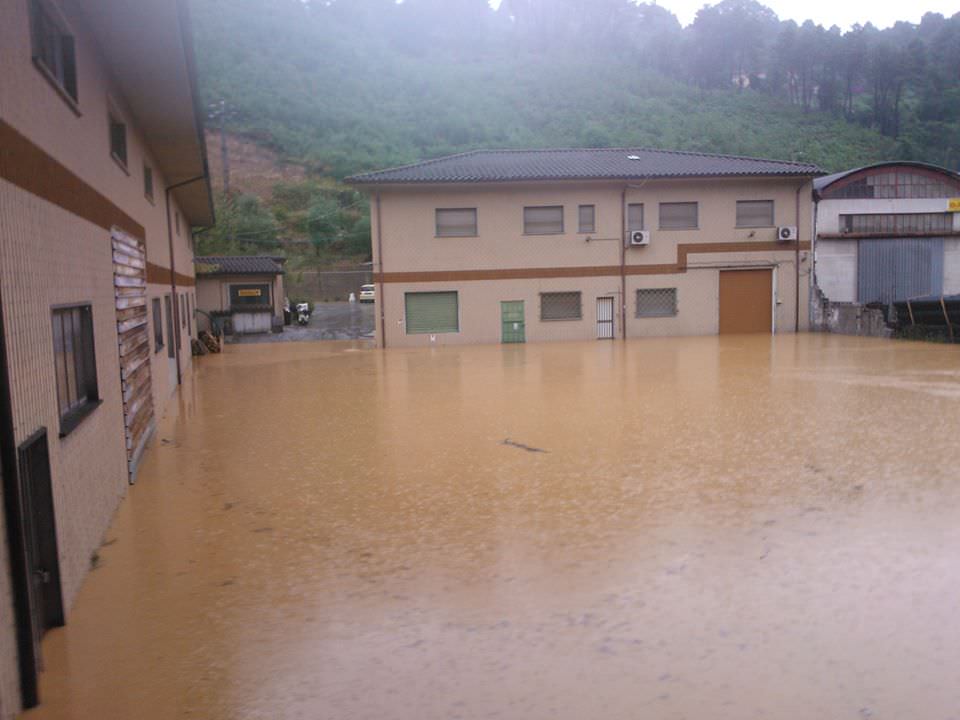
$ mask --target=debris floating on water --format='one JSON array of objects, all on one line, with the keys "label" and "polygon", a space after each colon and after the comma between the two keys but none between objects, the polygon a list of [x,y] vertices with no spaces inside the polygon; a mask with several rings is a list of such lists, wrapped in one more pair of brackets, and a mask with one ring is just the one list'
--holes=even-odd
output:
[{"label": "debris floating on water", "polygon": [[549,451],[539,448],[533,447],[513,441],[508,438],[503,440],[501,444],[504,445],[513,447],[533,453],[548,453]]}]

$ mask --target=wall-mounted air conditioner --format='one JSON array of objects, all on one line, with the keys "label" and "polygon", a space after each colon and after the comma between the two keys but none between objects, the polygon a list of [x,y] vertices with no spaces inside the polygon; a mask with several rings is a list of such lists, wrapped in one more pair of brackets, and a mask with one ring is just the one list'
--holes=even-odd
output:
[{"label": "wall-mounted air conditioner", "polygon": [[629,246],[645,246],[650,244],[650,232],[642,230],[629,231]]},{"label": "wall-mounted air conditioner", "polygon": [[777,228],[777,239],[784,242],[789,241],[796,241],[798,237],[798,230],[796,226],[782,226]]}]

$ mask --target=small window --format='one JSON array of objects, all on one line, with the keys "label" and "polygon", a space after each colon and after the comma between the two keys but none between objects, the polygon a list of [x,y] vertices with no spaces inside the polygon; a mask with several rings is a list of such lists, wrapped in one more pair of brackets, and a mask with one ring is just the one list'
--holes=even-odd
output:
[{"label": "small window", "polygon": [[161,302],[159,298],[152,299],[152,310],[154,338],[155,352],[160,352],[164,346],[163,322],[162,315]]},{"label": "small window", "polygon": [[144,193],[146,198],[153,202],[154,198],[154,193],[153,172],[151,167],[145,164],[143,169],[144,185]]},{"label": "small window", "polygon": [[478,235],[477,218],[477,208],[460,208],[458,209],[437,209],[435,217],[436,223],[436,237],[473,237]]},{"label": "small window", "polygon": [[171,300],[171,296],[168,294],[164,296],[164,306],[166,317],[166,333],[168,341],[167,344],[167,354],[168,358],[175,358],[175,352],[174,343],[172,339],[175,334],[175,328],[173,318],[173,313]]},{"label": "small window", "polygon": [[185,329],[186,327],[186,319],[187,315],[186,306],[186,295],[181,293],[180,300],[181,327]]},{"label": "small window", "polygon": [[545,206],[541,207],[525,207],[523,211],[524,235],[562,234],[564,230],[563,206]]},{"label": "small window", "polygon": [[540,317],[542,321],[565,320],[578,320],[582,318],[581,292],[558,292],[554,293],[540,293]]},{"label": "small window", "polygon": [[31,0],[30,7],[33,53],[33,60],[47,78],[74,104],[78,101],[78,94],[75,43],[72,35],[66,31],[64,25],[44,0]]},{"label": "small window", "polygon": [[110,140],[110,151],[113,158],[125,168],[127,165],[127,138],[126,125],[111,112],[109,116]]},{"label": "small window", "polygon": [[628,228],[628,232],[638,231],[644,229],[644,205],[641,203],[628,204],[628,215],[627,220]]},{"label": "small window", "polygon": [[187,325],[188,333],[192,338],[193,334],[193,296],[188,294],[187,299]]},{"label": "small window", "polygon": [[99,402],[93,331],[92,310],[90,304],[70,307],[53,309],[52,314],[54,358],[57,395],[61,426],[60,433],[62,437],[69,433]]},{"label": "small window", "polygon": [[458,292],[418,292],[405,294],[405,317],[407,334],[428,334],[455,333],[459,332],[459,321]]},{"label": "small window", "polygon": [[648,288],[637,290],[636,299],[636,318],[668,317],[677,315],[677,288]]},{"label": "small window", "polygon": [[595,205],[580,205],[578,211],[578,233],[592,233],[596,232],[595,209]]},{"label": "small window", "polygon": [[736,226],[744,228],[753,228],[774,227],[774,200],[760,200],[758,201],[737,201],[736,206]]},{"label": "small window", "polygon": [[696,229],[698,226],[698,203],[694,202],[682,202],[680,203],[660,203],[659,209],[660,211],[660,229]]}]

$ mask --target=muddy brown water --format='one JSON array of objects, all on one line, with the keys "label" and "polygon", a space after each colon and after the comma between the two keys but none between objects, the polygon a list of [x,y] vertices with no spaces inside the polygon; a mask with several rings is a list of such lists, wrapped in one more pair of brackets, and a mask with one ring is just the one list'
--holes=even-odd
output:
[{"label": "muddy brown water", "polygon": [[351,342],[242,346],[201,360],[109,531],[100,566],[87,580],[66,626],[44,639],[43,706],[27,718],[398,719],[485,718],[960,719],[960,351],[947,346],[824,336],[677,339],[379,352]]}]

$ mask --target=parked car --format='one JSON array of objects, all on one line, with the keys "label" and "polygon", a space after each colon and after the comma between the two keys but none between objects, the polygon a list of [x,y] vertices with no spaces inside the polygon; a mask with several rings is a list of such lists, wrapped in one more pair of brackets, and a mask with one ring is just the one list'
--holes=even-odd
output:
[{"label": "parked car", "polygon": [[361,286],[359,297],[359,302],[375,302],[375,285],[371,284],[366,284]]}]

